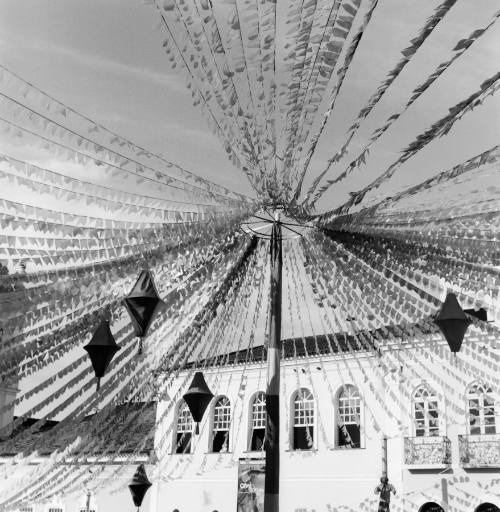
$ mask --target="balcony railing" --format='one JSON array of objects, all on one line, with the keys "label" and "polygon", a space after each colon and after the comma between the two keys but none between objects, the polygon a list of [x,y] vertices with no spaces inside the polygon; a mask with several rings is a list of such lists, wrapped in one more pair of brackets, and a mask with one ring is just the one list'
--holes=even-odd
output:
[{"label": "balcony railing", "polygon": [[500,434],[487,434],[483,435],[459,435],[459,444],[460,462],[463,467],[473,468],[492,467],[496,468],[500,467]]},{"label": "balcony railing", "polygon": [[449,439],[444,436],[434,436],[430,437],[404,437],[405,457],[405,465],[410,469],[437,468],[451,465],[451,444]]}]

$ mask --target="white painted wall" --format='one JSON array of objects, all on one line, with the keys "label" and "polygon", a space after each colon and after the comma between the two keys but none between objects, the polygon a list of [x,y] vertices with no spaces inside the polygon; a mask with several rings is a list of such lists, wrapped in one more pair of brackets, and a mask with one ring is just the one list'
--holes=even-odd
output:
[{"label": "white painted wall", "polygon": [[[488,381],[493,387],[498,402],[498,376],[489,362],[494,360],[496,347],[490,338],[472,331],[467,336],[462,350],[455,360],[444,342],[437,337],[420,343],[410,339],[404,346],[392,346],[380,357],[365,354],[300,358],[283,362],[281,372],[281,512],[295,512],[299,509],[330,512],[375,511],[379,502],[373,491],[382,472],[382,435],[387,435],[389,477],[399,493],[391,504],[391,512],[417,512],[426,501],[435,501],[451,512],[473,512],[480,503],[488,501],[500,506],[500,469],[467,471],[460,466],[457,435],[466,433],[465,387],[478,378]],[[256,391],[265,391],[266,369],[265,363],[204,369],[207,384],[215,395],[228,395],[232,409],[231,449],[229,453],[208,453],[211,407],[206,413],[195,441],[194,453],[187,455],[173,455],[173,423],[175,406],[189,385],[192,376],[181,372],[171,386],[162,390],[162,399],[157,408],[157,429],[155,443],[158,462],[145,466],[152,485],[141,508],[143,512],[171,512],[175,507],[181,512],[236,512],[238,459],[261,455],[247,452],[250,401]],[[440,433],[448,436],[452,444],[452,466],[447,469],[411,471],[404,467],[404,436],[413,436],[410,397],[415,387],[424,380],[437,390],[441,412]],[[364,399],[363,414],[363,448],[350,450],[335,448],[335,397],[339,387],[347,383],[356,385]],[[299,387],[309,387],[316,400],[315,450],[311,452],[290,452],[289,431],[290,398]],[[99,476],[102,486],[94,498],[100,511],[135,511],[127,486],[137,465],[133,464],[113,477],[117,466],[109,466]],[[0,495],[35,467],[4,460],[0,462]],[[82,499],[81,495],[61,497],[65,512],[77,511]],[[47,503],[33,503],[35,512],[46,512]],[[485,344],[488,352],[479,350]]]},{"label": "white painted wall", "polygon": [[[484,500],[500,505],[500,485],[493,482],[500,477],[498,470],[466,471],[459,465],[458,434],[466,434],[465,386],[474,380],[474,370],[466,370],[466,361],[477,363],[471,352],[461,353],[455,363],[449,356],[449,348],[440,340],[435,340],[441,347],[430,357],[423,356],[425,348],[392,350],[381,358],[371,355],[323,357],[324,374],[319,357],[283,362],[281,373],[281,475],[280,512],[353,510],[377,510],[378,500],[373,492],[382,472],[382,439],[384,432],[388,439],[388,458],[389,478],[398,491],[390,509],[408,512],[417,511],[426,501],[435,501],[448,510],[445,502],[447,497],[450,510],[461,512],[472,511]],[[200,435],[195,438],[194,454],[186,455],[173,454],[175,405],[189,385],[190,377],[183,373],[166,391],[168,399],[158,405],[157,419],[161,421],[156,437],[158,464],[154,470],[157,506],[150,512],[169,512],[176,508],[181,512],[236,512],[238,459],[260,455],[247,452],[250,401],[256,391],[265,391],[266,363],[226,368],[210,368],[203,371],[208,385],[214,394],[229,396],[232,408],[231,453],[218,454],[208,453],[210,423],[212,411],[210,406],[200,426]],[[452,466],[443,472],[443,468],[421,471],[409,470],[404,467],[404,436],[414,436],[409,397],[418,384],[425,381],[437,390],[441,414],[439,434],[448,436],[452,443]],[[364,398],[362,449],[335,449],[336,422],[335,417],[335,397],[340,387],[347,382],[356,385]],[[290,450],[290,398],[298,387],[308,387],[316,398],[315,450],[300,452]],[[491,370],[483,365],[482,369],[487,377]]]}]

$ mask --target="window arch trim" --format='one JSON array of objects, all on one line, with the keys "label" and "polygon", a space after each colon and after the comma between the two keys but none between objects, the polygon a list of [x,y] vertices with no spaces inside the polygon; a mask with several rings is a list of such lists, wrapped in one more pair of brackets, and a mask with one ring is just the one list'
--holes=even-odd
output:
[{"label": "window arch trim", "polygon": [[174,419],[175,423],[175,427],[173,439],[173,448],[172,453],[177,454],[188,454],[192,453],[193,445],[192,447],[193,440],[194,422],[191,413],[187,404],[183,398],[181,398],[176,405]]},{"label": "window arch trim", "polygon": [[496,420],[498,406],[494,397],[492,387],[482,381],[474,381],[466,388],[466,397],[467,431],[468,435],[489,435],[497,433]]},{"label": "window arch trim", "polygon": [[414,433],[416,437],[435,437],[440,435],[441,431],[441,422],[442,416],[440,408],[440,401],[439,396],[435,388],[426,382],[417,385],[412,394],[412,421]]},{"label": "window arch trim", "polygon": [[335,447],[344,449],[347,448],[354,449],[364,447],[363,437],[364,431],[363,425],[364,421],[363,399],[358,387],[351,383],[343,383],[337,390],[335,394]]},{"label": "window arch trim", "polygon": [[231,439],[230,432],[231,431],[232,415],[231,402],[227,395],[219,395],[213,398],[211,413],[211,424],[209,444],[209,450],[211,453],[230,452],[230,443]]},{"label": "window arch trim", "polygon": [[290,400],[291,405],[290,410],[290,430],[289,437],[291,450],[313,450],[316,446],[316,413],[316,400],[311,390],[305,387],[301,387],[292,393]]},{"label": "window arch trim", "polygon": [[[259,390],[251,395],[248,405],[248,438],[247,447],[248,451],[260,452],[264,450],[264,444],[266,421],[266,416],[267,414],[265,405],[266,403],[266,396],[265,392]],[[256,401],[259,400],[259,401],[256,408]]]}]

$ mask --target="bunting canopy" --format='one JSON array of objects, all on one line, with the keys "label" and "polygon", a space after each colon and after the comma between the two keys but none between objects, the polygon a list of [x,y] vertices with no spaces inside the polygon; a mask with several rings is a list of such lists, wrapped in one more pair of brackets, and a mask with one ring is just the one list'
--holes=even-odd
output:
[{"label": "bunting canopy", "polygon": [[[157,25],[156,51],[170,64],[197,112],[202,113],[244,186],[232,191],[225,176],[201,168],[195,172],[158,149],[136,141],[97,117],[36,82],[36,73],[25,76],[6,62],[0,65],[0,183],[0,371],[3,385],[19,392],[0,412],[10,416],[0,443],[0,454],[28,468],[48,422],[59,422],[46,431],[51,456],[12,483],[0,498],[0,506],[12,511],[27,503],[111,485],[118,492],[125,463],[104,478],[97,462],[91,470],[66,463],[73,457],[123,457],[135,466],[162,418],[131,449],[106,442],[111,433],[125,434],[153,402],[164,398],[180,369],[186,369],[185,393],[199,366],[215,361],[221,368],[243,353],[247,363],[253,351],[266,351],[266,323],[269,300],[269,215],[279,208],[289,222],[283,249],[282,338],[294,339],[292,358],[322,353],[335,354],[345,367],[362,352],[378,357],[398,345],[398,353],[360,370],[370,386],[402,358],[417,375],[433,371],[421,361],[429,354],[450,374],[451,354],[441,331],[452,300],[455,314],[468,329],[457,357],[465,381],[479,376],[498,391],[498,345],[500,322],[499,177],[498,113],[500,12],[496,0],[474,5],[463,0],[435,0],[414,5],[411,0],[150,0],[140,7]],[[96,339],[112,347],[113,355],[96,374],[102,381],[99,393],[94,392],[94,371],[83,348],[95,346]],[[76,438],[70,434],[76,423],[99,411],[99,422]],[[118,421],[113,411],[126,401],[138,404],[133,413]],[[370,409],[396,416],[374,390]],[[165,460],[149,473],[152,480],[172,469]],[[136,335],[145,338],[144,353],[138,357]],[[395,17],[403,25],[388,39]],[[446,375],[431,375],[446,390]],[[156,440],[164,444],[172,431],[166,431]],[[9,473],[11,464],[0,468],[0,479]],[[177,404],[168,399],[164,415]],[[63,447],[54,442],[58,439],[70,440]]]}]

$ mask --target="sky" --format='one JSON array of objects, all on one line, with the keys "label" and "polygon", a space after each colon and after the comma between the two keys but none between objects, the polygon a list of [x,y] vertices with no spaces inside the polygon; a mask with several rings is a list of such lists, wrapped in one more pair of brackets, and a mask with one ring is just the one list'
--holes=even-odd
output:
[{"label": "sky", "polygon": [[137,1],[110,0],[85,2],[63,0],[21,3],[7,0],[0,3],[0,60],[6,67],[68,105],[144,147],[164,154],[169,159],[202,176],[214,179],[219,183],[241,192],[251,192],[247,180],[227,159],[218,139],[211,133],[204,118],[193,106],[183,81],[170,66],[162,48],[163,36],[157,27],[158,21],[152,8]]},{"label": "sky", "polygon": [[[399,157],[399,152],[436,121],[448,113],[448,109],[477,91],[482,82],[497,73],[500,60],[500,25],[498,21],[488,33],[476,43],[445,72],[408,110],[373,147],[366,166],[341,183],[335,191],[331,189],[317,205],[319,211],[329,210],[331,206],[346,198],[345,191],[357,191],[377,177]],[[368,98],[375,90],[374,83],[380,83],[401,57],[399,52],[416,33],[416,27],[422,26],[427,16],[434,10],[435,2],[418,2],[419,8],[415,8],[417,2],[380,2],[373,20],[372,30],[367,32],[358,60],[354,59],[352,68],[347,78],[349,87],[342,90],[337,102],[337,123],[331,121],[320,142],[310,170],[323,169],[326,155],[332,155],[345,142],[345,133],[356,113],[367,103]],[[390,88],[359,131],[352,144],[353,150],[348,156],[355,157],[365,145],[370,134],[409,99],[411,91],[428,77],[440,63],[451,58],[451,50],[459,40],[488,23],[490,18],[499,8],[498,2],[477,2],[458,1],[443,22],[438,26]],[[381,193],[420,182],[437,173],[448,169],[496,145],[500,137],[500,99],[499,95],[488,98],[485,103],[456,123],[449,135],[434,141],[403,165],[386,187],[380,189]],[[331,177],[340,174],[352,159],[345,158],[333,171]],[[360,65],[363,58],[371,65]]]},{"label": "sky", "polygon": [[[229,162],[218,138],[212,134],[204,117],[191,103],[191,98],[178,71],[170,68],[167,56],[162,50],[163,36],[156,11],[150,1],[126,0],[93,0],[89,2],[74,0],[3,0],[0,4],[0,63],[50,94],[102,124],[196,173],[240,192],[254,195],[246,177]],[[324,169],[325,163],[345,141],[345,133],[360,109],[400,58],[400,50],[405,48],[440,2],[433,0],[418,2],[411,0],[381,0],[349,70],[332,114],[312,160],[305,182],[305,190],[315,176]],[[346,201],[348,191],[358,190],[386,169],[398,156],[398,152],[454,105],[478,89],[479,84],[497,72],[500,59],[500,24],[498,23],[447,71],[409,110],[375,146],[365,167],[328,192],[318,204],[318,211],[328,210]],[[340,173],[366,142],[371,132],[408,99],[410,91],[427,77],[439,63],[451,56],[451,50],[458,40],[487,23],[499,6],[497,0],[481,0],[480,4],[464,0],[459,0],[394,83],[354,138],[350,154],[331,170],[330,178]],[[450,167],[497,144],[500,133],[500,99],[497,95],[464,117],[453,129],[449,136],[436,141],[402,167],[393,180],[397,187],[421,181],[430,175]],[[278,6],[278,59],[282,59],[285,28],[282,21],[289,2],[280,2]],[[35,148],[15,148],[16,154],[41,162]],[[4,148],[9,143],[2,132]]]}]

